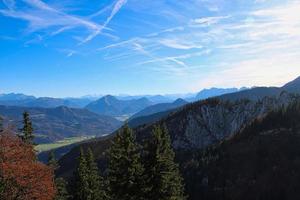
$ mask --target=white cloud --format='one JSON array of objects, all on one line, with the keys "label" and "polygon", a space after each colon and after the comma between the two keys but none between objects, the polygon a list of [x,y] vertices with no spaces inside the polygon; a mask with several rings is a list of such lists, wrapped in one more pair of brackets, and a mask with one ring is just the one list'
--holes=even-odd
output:
[{"label": "white cloud", "polygon": [[[48,29],[52,28],[56,28],[56,30],[51,32],[49,35],[56,35],[68,30],[70,30],[78,27],[87,29],[90,33],[86,38],[82,39],[81,44],[85,43],[91,40],[98,35],[102,34],[103,30],[112,30],[106,27],[113,18],[125,4],[127,0],[118,0],[114,6],[113,9],[103,25],[98,24],[86,18],[70,15],[51,6],[47,4],[40,0],[21,0],[25,3],[31,7],[26,9],[16,8],[14,0],[3,0],[4,4],[9,8],[0,10],[0,14],[5,16],[24,20],[29,22],[29,26],[27,30],[28,33],[34,32],[42,30],[48,32]],[[116,37],[108,33],[103,33],[103,35],[116,39]]]},{"label": "white cloud", "polygon": [[159,43],[167,47],[171,48],[184,50],[193,49],[200,49],[204,47],[202,45],[191,42],[184,41],[183,39],[163,39],[159,41]]},{"label": "white cloud", "polygon": [[300,65],[299,54],[287,54],[282,56],[278,55],[269,57],[259,58],[255,58],[238,62],[232,63],[228,63],[219,66],[217,70],[212,73],[201,77],[197,83],[190,87],[191,90],[198,90],[199,88],[210,87],[225,87],[260,86],[281,86],[291,80],[300,75]]},{"label": "white cloud", "polygon": [[201,25],[202,26],[210,26],[214,24],[219,23],[221,20],[229,18],[231,16],[214,16],[212,17],[206,17],[194,19],[191,22],[191,26]]}]

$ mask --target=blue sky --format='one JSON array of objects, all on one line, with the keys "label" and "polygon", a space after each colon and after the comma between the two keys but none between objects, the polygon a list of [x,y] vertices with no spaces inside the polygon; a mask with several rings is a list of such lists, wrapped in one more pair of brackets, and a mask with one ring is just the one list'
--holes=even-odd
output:
[{"label": "blue sky", "polygon": [[113,0],[0,0],[0,74],[0,93],[19,92],[41,96],[63,97],[68,96],[80,96],[90,94],[158,94],[195,92],[207,87],[279,86],[300,75],[300,0],[294,0]]}]

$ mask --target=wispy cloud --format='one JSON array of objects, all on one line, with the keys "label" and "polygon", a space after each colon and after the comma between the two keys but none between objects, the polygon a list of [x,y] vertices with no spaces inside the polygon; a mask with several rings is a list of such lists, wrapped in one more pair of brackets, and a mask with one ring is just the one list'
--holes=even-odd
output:
[{"label": "wispy cloud", "polygon": [[159,41],[159,43],[165,46],[170,48],[186,50],[191,49],[200,49],[204,47],[200,44],[196,44],[195,42],[191,41],[189,42],[185,40],[179,39],[163,39]]},{"label": "wispy cloud", "polygon": [[102,29],[105,29],[110,22],[119,11],[127,2],[127,0],[118,0],[114,6],[112,10],[112,11],[109,16],[104,23],[101,28],[100,28],[86,38],[82,43],[85,43],[89,41],[98,35],[104,30]]},{"label": "wispy cloud", "polygon": [[[113,8],[113,9],[103,25],[98,24],[86,18],[72,15],[68,14],[53,7],[47,4],[40,0],[21,0],[25,3],[31,7],[26,9],[22,8],[15,8],[15,1],[11,0],[3,0],[3,2],[8,8],[0,10],[0,14],[5,16],[24,20],[29,22],[29,25],[27,31],[29,33],[40,31],[42,30],[45,31],[51,30],[50,35],[56,35],[71,29],[78,28],[84,28],[88,30],[90,34],[82,40],[80,44],[83,44],[91,40],[98,35],[102,34],[103,30],[111,30],[107,26],[109,23],[118,12],[122,8],[126,2],[126,0],[121,0],[117,1]],[[114,37],[108,33],[103,33],[103,35],[107,35],[109,37]],[[94,15],[99,15],[100,13],[98,12]],[[55,28],[56,30],[54,31],[50,28]]]},{"label": "wispy cloud", "polygon": [[218,23],[222,20],[230,18],[230,16],[215,16],[211,17],[206,17],[193,19],[191,22],[191,26],[199,26],[197,25],[204,26],[210,26],[214,24]]}]

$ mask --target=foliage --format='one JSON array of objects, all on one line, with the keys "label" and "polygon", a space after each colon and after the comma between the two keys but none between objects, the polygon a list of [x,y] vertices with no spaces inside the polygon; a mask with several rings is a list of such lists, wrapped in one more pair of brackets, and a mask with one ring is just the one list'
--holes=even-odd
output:
[{"label": "foliage", "polygon": [[171,141],[166,128],[155,126],[152,135],[148,140],[146,144],[145,171],[147,183],[146,182],[147,190],[147,196],[149,200],[153,199],[164,200],[182,200],[186,199],[184,192],[183,180],[179,172],[178,165],[174,163],[175,154],[171,146]]},{"label": "foliage", "polygon": [[84,154],[83,149],[80,149],[79,164],[76,173],[76,190],[75,199],[80,200],[88,200],[89,198],[89,192],[88,175],[87,162]]},{"label": "foliage", "polygon": [[109,194],[112,200],[140,200],[144,199],[144,193],[143,172],[144,170],[141,161],[140,150],[138,145],[135,140],[135,137],[131,129],[127,125],[122,131],[117,134],[114,139],[110,149],[109,148],[108,169],[108,176],[109,190]]},{"label": "foliage", "polygon": [[0,115],[0,133],[4,130],[3,123],[3,119]]},{"label": "foliage", "polygon": [[89,195],[91,200],[103,200],[107,198],[104,188],[104,181],[102,177],[101,176],[100,177],[99,170],[95,161],[93,153],[89,147],[88,152],[86,158],[87,162],[88,176],[88,183],[89,185],[90,193]]},{"label": "foliage", "polygon": [[56,191],[57,191],[54,200],[68,200],[70,197],[66,188],[67,188],[67,182],[62,178],[57,178],[55,179]]},{"label": "foliage", "polygon": [[76,190],[77,192],[75,196],[75,199],[82,200],[102,200],[106,198],[106,193],[105,195],[104,189],[103,180],[99,173],[99,170],[96,163],[95,162],[93,154],[91,150],[89,148],[87,155],[84,154],[83,150],[82,148],[80,152],[79,163],[78,168],[76,172]]},{"label": "foliage", "polygon": [[55,195],[55,186],[53,180],[53,170],[44,164],[40,163],[35,160],[35,153],[31,144],[25,143],[17,137],[9,132],[5,131],[0,134],[0,174],[2,185],[2,197],[5,197],[5,200],[30,200],[35,199],[52,200]]},{"label": "foliage", "polygon": [[24,112],[23,115],[23,128],[22,128],[19,130],[23,133],[20,136],[20,137],[25,143],[29,144],[33,144],[34,137],[33,132],[32,121],[31,123],[30,117],[28,112]]}]

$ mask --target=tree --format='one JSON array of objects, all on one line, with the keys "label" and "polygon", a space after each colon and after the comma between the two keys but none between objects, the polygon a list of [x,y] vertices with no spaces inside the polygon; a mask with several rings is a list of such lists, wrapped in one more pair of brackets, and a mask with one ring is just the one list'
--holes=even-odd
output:
[{"label": "tree", "polygon": [[4,130],[3,123],[3,119],[0,115],[0,133]]},{"label": "tree", "polygon": [[79,162],[78,167],[76,171],[76,190],[75,199],[78,200],[91,200],[90,197],[90,192],[88,178],[89,177],[88,172],[87,161],[84,154],[82,147],[80,150]]},{"label": "tree", "polygon": [[56,191],[56,195],[54,199],[55,200],[66,200],[70,198],[70,197],[66,188],[67,188],[67,182],[62,178],[57,178],[55,179]]},{"label": "tree", "polygon": [[184,192],[183,180],[179,172],[178,165],[174,162],[175,154],[171,146],[171,142],[170,137],[167,130],[164,125],[163,129],[157,125],[152,132],[152,137],[146,142],[145,149],[146,153],[145,160],[145,174],[147,182],[146,184],[148,188],[147,192],[147,196],[149,200],[155,199],[158,200],[182,200],[186,199]]},{"label": "tree", "polygon": [[23,115],[23,128],[20,129],[22,133],[20,136],[20,137],[25,143],[29,144],[33,144],[34,137],[33,132],[32,121],[31,123],[30,117],[28,112],[24,112]]},{"label": "tree", "polygon": [[5,200],[30,200],[34,199],[53,200],[55,194],[55,190],[53,170],[47,166],[35,160],[35,154],[34,150],[31,145],[25,143],[17,137],[12,133],[7,131],[3,131],[0,135],[0,182],[2,182],[1,190],[1,197],[4,197]]},{"label": "tree", "polygon": [[138,145],[135,140],[135,137],[131,129],[126,125],[122,130],[122,131],[117,134],[113,141],[111,147],[108,152],[109,156],[108,176],[109,190],[109,194],[112,200],[140,200],[144,199],[144,194],[143,173],[144,169],[141,163],[141,158]]},{"label": "tree", "polygon": [[103,200],[106,198],[106,194],[105,194],[103,178],[100,176],[99,171],[99,170],[95,161],[93,153],[89,147],[86,158],[87,163],[88,177],[88,181],[90,194],[88,195],[91,200]]},{"label": "tree", "polygon": [[58,167],[58,162],[55,157],[54,151],[52,151],[49,153],[48,160],[48,166],[53,167],[51,168],[55,171]]}]

